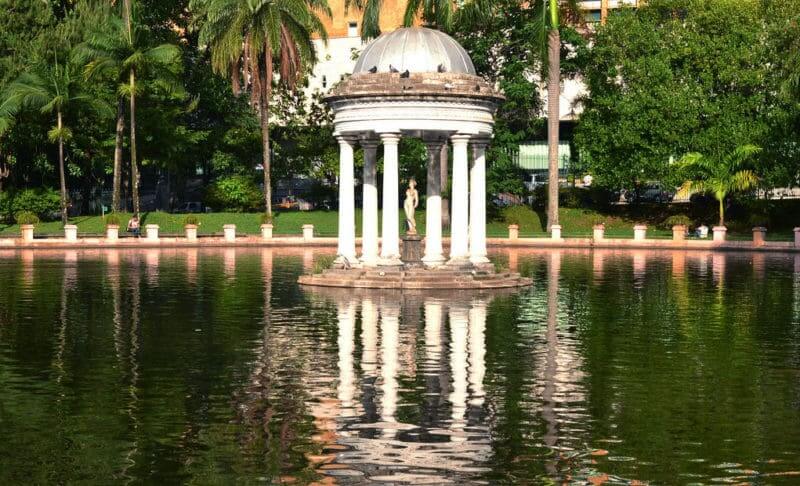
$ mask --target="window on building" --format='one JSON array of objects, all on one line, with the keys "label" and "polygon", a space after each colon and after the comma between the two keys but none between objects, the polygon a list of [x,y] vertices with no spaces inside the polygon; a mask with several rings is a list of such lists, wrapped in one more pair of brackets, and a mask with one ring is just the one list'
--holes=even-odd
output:
[{"label": "window on building", "polygon": [[348,36],[351,37],[356,37],[359,35],[358,30],[358,23],[354,21],[348,23]]}]

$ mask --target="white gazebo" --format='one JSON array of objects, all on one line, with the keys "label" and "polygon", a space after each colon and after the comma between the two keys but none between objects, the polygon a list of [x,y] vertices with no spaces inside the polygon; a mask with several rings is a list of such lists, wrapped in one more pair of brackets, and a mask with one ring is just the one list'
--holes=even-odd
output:
[{"label": "white gazebo", "polygon": [[[477,76],[471,60],[465,50],[448,35],[433,29],[414,27],[400,29],[381,36],[366,46],[357,61],[353,74],[333,89],[325,99],[334,112],[334,132],[340,146],[338,261],[346,266],[396,266],[404,263],[400,260],[398,150],[400,137],[417,137],[425,142],[428,154],[424,256],[422,260],[427,267],[483,265],[488,263],[486,244],[486,171],[485,152],[492,134],[493,116],[502,95],[488,82]],[[439,165],[448,158],[440,156],[448,143],[452,144],[451,231],[449,254],[443,252],[442,238],[442,174],[449,173]],[[354,148],[359,145],[364,149],[363,188],[363,235],[361,256],[356,251]],[[379,249],[377,163],[379,144],[383,151],[382,232]]]}]

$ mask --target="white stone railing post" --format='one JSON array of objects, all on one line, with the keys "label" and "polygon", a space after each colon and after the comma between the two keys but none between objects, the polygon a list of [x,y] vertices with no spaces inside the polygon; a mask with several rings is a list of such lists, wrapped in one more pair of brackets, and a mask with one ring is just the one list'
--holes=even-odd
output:
[{"label": "white stone railing post", "polygon": [[551,228],[551,239],[556,240],[561,240],[562,238],[562,226],[560,225],[552,225]]},{"label": "white stone railing post", "polygon": [[517,240],[519,237],[519,225],[513,224],[512,224],[508,226],[509,237],[508,235],[509,240]]},{"label": "white stone railing post", "polygon": [[713,242],[722,242],[726,241],[726,237],[727,229],[725,226],[716,226],[712,228],[713,234]]},{"label": "white stone railing post", "polygon": [[314,238],[314,225],[312,224],[304,224],[302,227],[302,232],[304,241],[312,241]]},{"label": "white stone railing post", "polygon": [[20,228],[22,241],[27,242],[32,242],[34,239],[34,225],[28,224],[24,224],[20,226]]},{"label": "white stone railing post", "polygon": [[147,224],[146,227],[146,239],[149,241],[159,241],[159,226],[155,224]]},{"label": "white stone railing post", "polygon": [[186,240],[189,241],[193,242],[197,240],[197,229],[198,229],[197,225],[190,224],[186,224],[184,227]]},{"label": "white stone railing post", "polygon": [[71,242],[76,242],[77,240],[77,226],[75,225],[65,225],[64,227],[65,237],[66,241]]},{"label": "white stone railing post", "polygon": [[107,242],[117,242],[119,238],[119,225],[106,225],[106,238]]},{"label": "white stone railing post", "polygon": [[767,229],[764,227],[755,227],[752,229],[753,237],[752,243],[754,247],[763,247],[766,242],[766,235]]},{"label": "white stone railing post", "polygon": [[267,240],[269,240],[273,238],[273,224],[265,223],[260,226],[262,239]]},{"label": "white stone railing post", "polygon": [[686,237],[687,227],[684,225],[673,225],[672,228],[673,237],[673,241],[680,242],[685,241]]},{"label": "white stone railing post", "polygon": [[796,227],[793,231],[794,231],[794,244],[796,248],[800,248],[800,227]]},{"label": "white stone railing post", "polygon": [[634,239],[635,241],[639,241],[646,240],[647,236],[647,232],[648,228],[647,225],[635,225],[634,228]]},{"label": "white stone railing post", "polygon": [[232,224],[227,224],[223,226],[224,240],[227,242],[235,242],[236,238],[236,225]]},{"label": "white stone railing post", "polygon": [[604,236],[605,229],[605,225],[601,223],[593,226],[593,240],[596,241],[601,241],[605,239],[605,234]]}]

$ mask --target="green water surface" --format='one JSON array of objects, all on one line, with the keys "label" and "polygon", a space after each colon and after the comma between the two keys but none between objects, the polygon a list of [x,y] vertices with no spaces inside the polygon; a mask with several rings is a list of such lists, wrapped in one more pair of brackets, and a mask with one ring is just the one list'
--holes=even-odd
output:
[{"label": "green water surface", "polygon": [[800,254],[615,251],[501,251],[491,256],[500,267],[511,267],[533,278],[534,286],[509,293],[399,293],[308,291],[295,284],[297,277],[330,256],[323,251],[272,248],[202,250],[0,251],[0,484],[123,483],[149,484],[359,483],[630,484],[800,483]]}]

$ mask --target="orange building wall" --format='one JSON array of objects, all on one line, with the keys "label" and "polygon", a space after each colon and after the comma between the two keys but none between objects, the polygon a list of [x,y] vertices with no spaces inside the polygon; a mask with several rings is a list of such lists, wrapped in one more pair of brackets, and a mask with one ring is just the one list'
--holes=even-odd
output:
[{"label": "orange building wall", "polygon": [[[352,7],[345,13],[345,0],[333,0],[329,3],[332,13],[332,17],[328,18],[322,15],[322,20],[328,34],[328,38],[348,37],[348,23],[352,21],[359,23],[358,24],[360,34],[362,15],[362,11]],[[380,17],[380,27],[382,32],[390,32],[402,26],[405,9],[407,4],[407,0],[382,0],[382,5]]]}]

